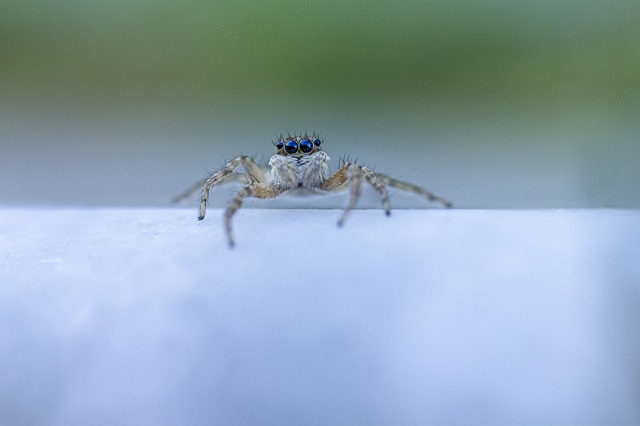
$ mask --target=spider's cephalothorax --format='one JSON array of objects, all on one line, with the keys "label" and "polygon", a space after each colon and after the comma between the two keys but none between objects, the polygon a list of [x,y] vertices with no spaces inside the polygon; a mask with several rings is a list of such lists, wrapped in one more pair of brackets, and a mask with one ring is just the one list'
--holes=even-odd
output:
[{"label": "spider's cephalothorax", "polygon": [[[206,179],[199,182],[191,189],[176,198],[177,201],[184,199],[197,189],[202,188],[198,220],[204,219],[210,191],[213,186],[245,176],[247,181],[244,187],[238,191],[225,211],[225,228],[229,246],[234,246],[231,222],[232,217],[241,206],[245,197],[252,197],[264,199],[274,198],[284,193],[303,190],[318,193],[326,193],[349,189],[349,201],[338,221],[339,227],[343,224],[350,211],[355,207],[360,195],[360,188],[363,178],[377,191],[381,199],[384,212],[390,215],[390,205],[386,185],[421,195],[446,207],[452,207],[450,202],[429,192],[418,186],[394,179],[388,176],[374,172],[368,168],[348,161],[344,162],[334,174],[328,176],[328,163],[330,158],[321,148],[323,141],[316,133],[308,134],[280,136],[273,143],[277,152],[270,159],[268,164],[270,168],[262,168],[254,160],[247,156],[240,156],[228,162],[223,168]],[[235,171],[241,166],[244,170],[244,174],[240,174]]]},{"label": "spider's cephalothorax", "polygon": [[327,180],[329,156],[321,150],[322,141],[317,134],[280,137],[274,143],[276,154],[268,161],[271,168],[271,185],[284,190],[289,190],[295,188],[301,188],[313,191],[318,190],[321,184]]}]

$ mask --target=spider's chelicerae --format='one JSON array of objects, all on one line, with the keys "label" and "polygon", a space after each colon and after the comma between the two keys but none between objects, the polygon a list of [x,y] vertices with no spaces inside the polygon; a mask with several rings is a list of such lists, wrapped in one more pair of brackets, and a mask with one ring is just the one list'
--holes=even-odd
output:
[{"label": "spider's chelicerae", "polygon": [[[328,169],[329,156],[321,148],[323,141],[316,133],[296,135],[280,136],[273,143],[277,152],[269,160],[270,169],[261,167],[249,156],[239,156],[228,162],[222,169],[199,182],[193,187],[177,197],[174,201],[180,201],[202,187],[198,219],[204,219],[211,188],[222,183],[246,179],[246,185],[236,193],[225,212],[224,219],[226,233],[229,247],[234,247],[231,219],[238,209],[242,206],[244,198],[249,197],[264,199],[272,199],[282,194],[297,191],[311,192],[320,194],[349,189],[349,201],[338,221],[338,225],[342,226],[349,212],[355,207],[360,195],[360,189],[363,178],[376,190],[382,200],[382,207],[386,215],[390,215],[390,206],[389,197],[385,186],[393,187],[420,195],[445,207],[452,207],[450,202],[413,184],[395,179],[380,173],[374,173],[371,169],[345,160],[336,172],[329,176]],[[244,174],[236,172],[241,166],[244,170]]]}]

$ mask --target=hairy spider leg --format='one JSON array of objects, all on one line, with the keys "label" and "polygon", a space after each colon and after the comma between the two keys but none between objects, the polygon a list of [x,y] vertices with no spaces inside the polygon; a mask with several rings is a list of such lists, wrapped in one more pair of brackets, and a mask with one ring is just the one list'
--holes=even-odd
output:
[{"label": "hairy spider leg", "polygon": [[224,168],[210,176],[206,181],[202,190],[198,219],[200,220],[204,219],[209,196],[210,189],[223,181],[233,173],[238,167],[242,166],[252,181],[250,182],[265,183],[266,179],[264,173],[261,168],[257,165],[253,159],[247,156],[239,156],[227,163]]},{"label": "hairy spider leg", "polygon": [[360,190],[362,178],[360,167],[354,164],[348,163],[346,166],[345,172],[350,195],[348,203],[337,223],[341,228],[348,215],[355,206],[360,196]]},{"label": "hairy spider leg", "polygon": [[173,198],[172,203],[179,203],[183,201],[199,190],[201,190],[208,180],[210,178],[205,178],[200,180],[193,185],[188,189]]},{"label": "hairy spider leg", "polygon": [[238,191],[225,211],[224,217],[225,223],[225,229],[227,237],[228,245],[230,248],[234,248],[235,242],[233,237],[232,222],[232,217],[241,207],[245,197],[253,197],[262,199],[275,198],[287,189],[279,186],[256,182],[252,182]]},{"label": "hairy spider leg", "polygon": [[374,172],[368,168],[351,163],[345,163],[335,173],[325,180],[319,188],[326,191],[337,191],[342,189],[349,188],[350,192],[349,200],[347,205],[338,221],[338,226],[342,226],[351,211],[355,206],[360,196],[360,190],[362,177],[377,191],[382,201],[383,208],[386,215],[390,215],[390,203],[387,191]]},{"label": "hairy spider leg", "polygon": [[390,177],[386,175],[377,173],[376,174],[377,177],[382,184],[390,187],[402,190],[408,192],[420,195],[428,199],[429,201],[436,202],[447,208],[451,208],[454,205],[449,201],[426,190],[416,185]]},{"label": "hairy spider leg", "polygon": [[387,216],[390,216],[391,212],[390,202],[388,193],[384,185],[378,177],[379,176],[370,169],[366,167],[360,167],[361,172],[369,184],[378,192],[382,202],[382,206],[384,211]]}]

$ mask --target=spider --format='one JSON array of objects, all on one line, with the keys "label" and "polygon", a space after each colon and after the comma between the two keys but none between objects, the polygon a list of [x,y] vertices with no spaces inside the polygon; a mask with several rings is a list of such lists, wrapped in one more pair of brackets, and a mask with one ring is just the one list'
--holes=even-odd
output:
[{"label": "spider", "polygon": [[[245,179],[246,183],[235,195],[226,209],[224,216],[224,222],[228,246],[233,249],[235,242],[232,229],[232,217],[242,205],[245,197],[253,197],[261,199],[273,199],[285,193],[300,192],[308,192],[320,194],[345,190],[349,190],[348,202],[337,223],[341,227],[359,199],[361,185],[363,178],[376,190],[381,199],[384,212],[388,217],[391,212],[389,198],[385,185],[420,195],[447,208],[453,206],[450,202],[416,185],[395,179],[383,174],[377,173],[366,167],[344,160],[338,170],[334,174],[328,175],[328,165],[330,158],[321,148],[324,141],[316,132],[309,134],[280,135],[273,143],[276,153],[269,160],[270,170],[259,165],[249,156],[239,156],[228,162],[223,168],[197,183],[191,188],[175,198],[173,202],[180,202],[202,187],[198,217],[198,221],[204,219],[211,188],[218,184]],[[244,170],[244,174],[236,172],[241,166]]]}]

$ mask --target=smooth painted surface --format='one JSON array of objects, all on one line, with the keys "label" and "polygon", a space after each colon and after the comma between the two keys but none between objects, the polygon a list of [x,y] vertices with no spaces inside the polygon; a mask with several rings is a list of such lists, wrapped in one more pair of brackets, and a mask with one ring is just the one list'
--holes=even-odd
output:
[{"label": "smooth painted surface", "polygon": [[335,227],[339,210],[243,210],[235,222],[238,247],[228,251],[223,237],[220,210],[212,209],[204,222],[195,221],[196,209],[6,210],[0,213],[0,425],[165,424],[633,424],[640,422],[640,333],[640,272],[639,259],[640,213],[636,210],[516,211],[447,210],[395,211],[389,220],[379,210],[355,211],[343,229]]}]

